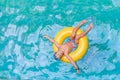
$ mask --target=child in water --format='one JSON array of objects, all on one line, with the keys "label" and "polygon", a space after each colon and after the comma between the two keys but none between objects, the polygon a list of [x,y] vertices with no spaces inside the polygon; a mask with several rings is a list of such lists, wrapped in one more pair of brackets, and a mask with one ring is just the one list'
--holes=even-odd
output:
[{"label": "child in water", "polygon": [[60,59],[63,55],[67,57],[70,61],[71,63],[75,68],[77,72],[77,73],[81,73],[80,72],[79,68],[75,62],[69,55],[69,54],[72,50],[72,49],[77,47],[79,43],[79,39],[83,37],[93,28],[93,26],[92,22],[85,32],[80,33],[82,34],[76,35],[76,34],[80,27],[81,26],[87,22],[88,21],[84,20],[80,23],[79,24],[79,25],[73,29],[72,33],[70,37],[70,41],[65,43],[61,45],[59,44],[53,39],[46,35],[44,37],[46,38],[51,42],[55,44],[58,49],[57,53],[56,51],[54,55],[55,60],[60,60]]}]

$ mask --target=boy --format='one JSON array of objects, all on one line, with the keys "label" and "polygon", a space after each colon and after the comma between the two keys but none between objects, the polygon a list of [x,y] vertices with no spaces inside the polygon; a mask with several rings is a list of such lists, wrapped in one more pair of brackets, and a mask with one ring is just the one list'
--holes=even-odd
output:
[{"label": "boy", "polygon": [[70,41],[65,43],[61,45],[59,44],[53,39],[46,35],[44,37],[48,39],[50,41],[55,44],[58,49],[58,50],[59,51],[55,52],[54,57],[57,61],[58,60],[64,55],[68,58],[73,66],[74,66],[77,71],[77,73],[80,73],[80,71],[78,67],[71,57],[70,58],[69,54],[72,50],[72,49],[77,47],[78,43],[80,38],[84,37],[93,27],[93,26],[92,22],[86,31],[81,33],[82,34],[76,35],[77,30],[78,31],[80,27],[81,26],[86,23],[86,20],[83,20],[78,26],[74,28],[70,37]]}]

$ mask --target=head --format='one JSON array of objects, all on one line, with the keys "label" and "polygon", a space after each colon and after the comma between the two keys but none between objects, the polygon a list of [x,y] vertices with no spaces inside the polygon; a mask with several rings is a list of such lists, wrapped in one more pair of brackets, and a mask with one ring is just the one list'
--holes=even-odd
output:
[{"label": "head", "polygon": [[62,58],[63,52],[64,51],[57,51],[56,53],[55,51],[54,58],[56,60],[60,60],[61,56]]}]

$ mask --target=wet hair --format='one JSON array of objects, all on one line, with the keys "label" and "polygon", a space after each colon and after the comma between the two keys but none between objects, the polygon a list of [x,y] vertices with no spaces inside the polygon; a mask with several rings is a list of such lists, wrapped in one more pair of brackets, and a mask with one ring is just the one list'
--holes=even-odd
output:
[{"label": "wet hair", "polygon": [[59,60],[61,59],[57,58],[55,54],[56,54],[56,51],[55,53],[53,56],[55,60]]}]

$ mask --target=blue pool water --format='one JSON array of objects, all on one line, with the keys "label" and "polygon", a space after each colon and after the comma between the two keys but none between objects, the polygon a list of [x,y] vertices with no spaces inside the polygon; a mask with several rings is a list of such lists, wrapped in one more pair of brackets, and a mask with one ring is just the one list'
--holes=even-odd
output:
[{"label": "blue pool water", "polygon": [[[120,24],[120,0],[0,0],[0,80],[22,80],[26,79],[31,80],[120,80]],[[79,61],[77,63],[81,70],[81,74],[77,74],[74,68],[71,64],[60,62],[55,61],[53,58],[53,54],[52,43],[45,39],[41,36],[45,34],[53,38],[54,38],[57,33],[60,30],[68,26],[76,26],[81,20],[85,19],[89,22],[87,24],[82,26],[81,29],[85,31],[91,22],[95,25],[91,32],[87,35],[89,40],[89,48],[85,56]]]}]

